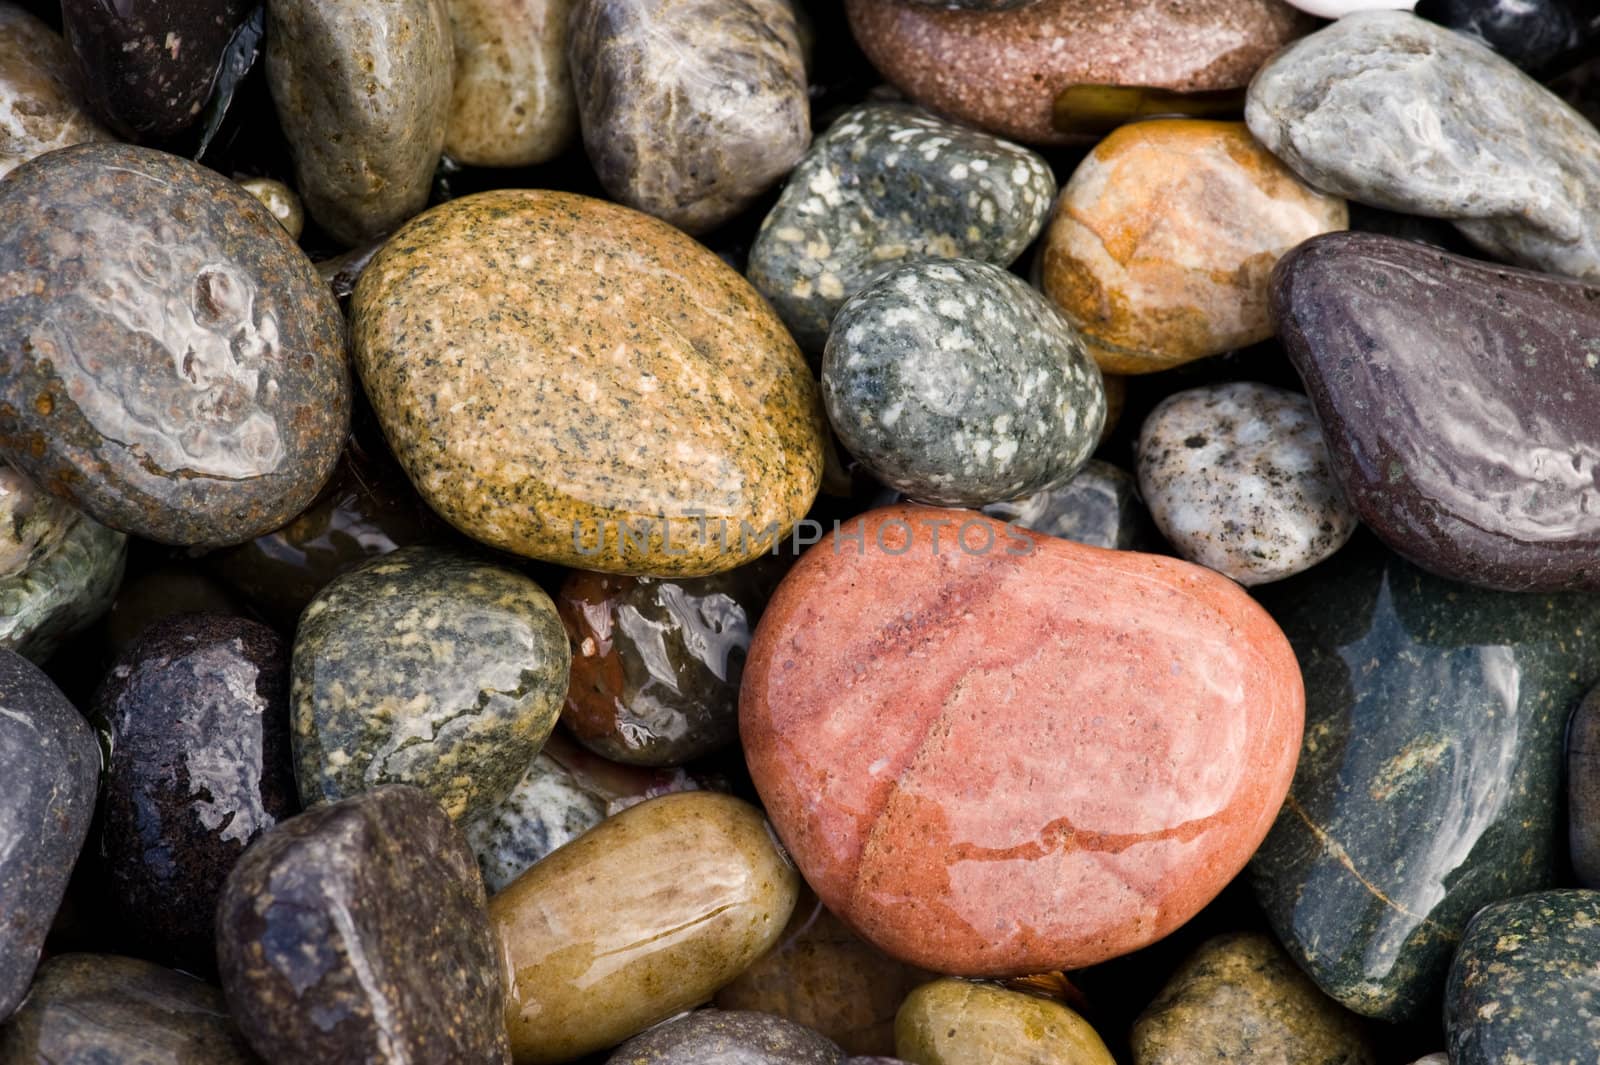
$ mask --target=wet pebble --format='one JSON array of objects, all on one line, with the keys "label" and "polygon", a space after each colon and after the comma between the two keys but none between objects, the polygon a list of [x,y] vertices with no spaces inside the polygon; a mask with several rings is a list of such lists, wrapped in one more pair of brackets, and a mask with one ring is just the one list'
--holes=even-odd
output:
[{"label": "wet pebble", "polygon": [[1026,1062],[1030,1065],[1113,1065],[1116,1061],[1089,1023],[1063,1005],[1033,995],[957,979],[943,979],[924,985],[907,997],[897,1016],[895,1028],[898,1056],[917,1065],[988,1065],[995,1062]]},{"label": "wet pebble", "polygon": [[710,1009],[697,1011],[656,1027],[626,1042],[608,1060],[607,1065],[703,1065],[709,1061],[723,1065],[839,1065],[844,1056],[839,1047],[813,1030],[772,1015],[756,1012]]}]

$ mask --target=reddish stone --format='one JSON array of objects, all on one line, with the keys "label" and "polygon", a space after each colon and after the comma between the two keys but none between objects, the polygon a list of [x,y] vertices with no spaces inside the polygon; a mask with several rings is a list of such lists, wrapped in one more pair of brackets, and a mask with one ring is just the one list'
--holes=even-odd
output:
[{"label": "reddish stone", "polygon": [[757,627],[741,695],[741,730],[751,773],[779,834],[822,902],[882,949],[915,965],[959,975],[1013,975],[1093,964],[1150,944],[1191,918],[1239,872],[1265,835],[1287,793],[1303,735],[1304,692],[1295,656],[1275,623],[1238,586],[1213,572],[1175,559],[1095,548],[1009,528],[969,511],[900,506],[870,512],[813,548],[786,578]]}]

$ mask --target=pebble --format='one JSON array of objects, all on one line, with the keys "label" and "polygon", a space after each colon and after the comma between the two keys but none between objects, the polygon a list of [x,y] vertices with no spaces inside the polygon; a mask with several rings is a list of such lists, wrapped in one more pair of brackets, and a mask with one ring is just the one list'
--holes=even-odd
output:
[{"label": "pebble", "polygon": [[353,247],[388,233],[426,206],[451,110],[454,51],[446,0],[344,0],[331,7],[321,0],[267,0],[266,71],[271,93],[295,163],[296,183],[309,214],[335,239]]},{"label": "pebble", "polygon": [[1592,41],[1600,27],[1600,12],[1592,4],[1570,0],[1417,0],[1416,15],[1481,41],[1524,70],[1538,73]]},{"label": "pebble", "polygon": [[294,640],[291,699],[296,771],[300,797],[307,806],[338,800],[386,783],[413,784],[435,799],[458,822],[491,808],[509,794],[554,727],[567,686],[571,651],[552,602],[536,583],[519,572],[438,548],[410,547],[377,559],[329,583],[303,612]]},{"label": "pebble", "polygon": [[1043,0],[1004,12],[941,11],[925,4],[860,0],[847,0],[846,7],[857,42],[883,76],[916,102],[951,118],[1028,143],[1068,143],[1081,138],[1055,129],[1052,108],[1058,93],[1077,85],[1136,86],[1190,93],[1243,88],[1264,60],[1312,26],[1311,21],[1279,0],[1199,0],[1153,7],[1141,0]]},{"label": "pebble", "polygon": [[1033,995],[955,979],[941,979],[921,987],[908,996],[897,1015],[895,1030],[898,1056],[919,1065],[988,1065],[1002,1061],[1032,1065],[1116,1065],[1114,1059],[1092,1027],[1081,1017],[1063,1005]]},{"label": "pebble", "polygon": [[1377,1065],[1376,1048],[1364,1023],[1320,992],[1270,937],[1257,933],[1230,933],[1206,941],[1181,965],[1135,1023],[1131,1037],[1134,1065],[1210,1065],[1215,1062],[1278,1062],[1296,1065]]},{"label": "pebble", "polygon": [[[425,500],[457,528],[499,549],[583,569],[663,576],[703,576],[733,568],[763,553],[809,509],[821,482],[823,425],[813,377],[777,318],[752,288],[711,253],[665,223],[623,207],[563,192],[503,190],[453,200],[416,220],[384,248],[362,274],[351,305],[355,361],[389,442]],[[439,358],[452,348],[471,352],[471,358]]]},{"label": "pebble", "polygon": [[1107,412],[1102,380],[1076,331],[1030,286],[1001,267],[973,260],[920,261],[898,266],[849,299],[835,316],[822,363],[822,397],[840,441],[884,484],[915,499],[940,505],[971,506],[1021,498],[1062,483],[1081,468],[1097,445]]},{"label": "pebble", "polygon": [[217,960],[229,1006],[251,1045],[268,1062],[396,1061],[510,1063],[501,1016],[504,998],[498,948],[485,914],[485,896],[473,856],[436,803],[415,788],[394,784],[318,808],[281,823],[250,847],[229,874],[217,911]]},{"label": "pebble", "polygon": [[1030,530],[1095,547],[1160,553],[1164,551],[1160,535],[1139,495],[1135,477],[1119,467],[1099,459],[1090,459],[1072,478],[1057,486],[1014,501],[992,503],[980,508],[985,515]]},{"label": "pebble", "polygon": [[123,577],[127,538],[93,521],[62,501],[49,496],[18,472],[0,463],[0,646],[39,662],[45,661],[64,640],[88,627],[109,609]]},{"label": "pebble", "polygon": [[0,286],[12,294],[0,308],[0,451],[23,472],[107,526],[167,544],[212,546],[240,542],[282,525],[311,502],[331,472],[349,424],[350,385],[338,308],[305,257],[256,199],[219,174],[174,156],[124,145],[86,144],[51,153],[14,170],[0,185]]},{"label": "pebble", "polygon": [[1376,10],[1411,10],[1416,6],[1417,0],[1286,0],[1289,4],[1303,11],[1321,18],[1336,19],[1359,11]]},{"label": "pebble", "polygon": [[1400,212],[1447,218],[1488,254],[1549,272],[1600,281],[1600,133],[1562,100],[1479,43],[1402,11],[1353,13],[1284,50],[1262,68],[1249,90],[1245,119],[1256,138],[1310,184],[1325,191]]},{"label": "pebble", "polygon": [[689,792],[656,798],[623,811],[544,859],[492,899],[489,913],[501,942],[510,989],[505,1019],[517,1065],[565,1062],[614,1045],[656,1023],[704,1002],[776,943],[794,907],[800,882],[759,811],[740,800],[710,792]]},{"label": "pebble", "polygon": [[815,141],[791,174],[750,249],[748,277],[772,304],[806,352],[821,353],[830,322],[845,300],[903,261],[926,258],[966,258],[1008,266],[1020,256],[1045,224],[1056,189],[1053,172],[1041,157],[1018,146],[898,103],[868,103],[845,112]]},{"label": "pebble", "polygon": [[444,153],[459,164],[482,167],[525,167],[548,161],[561,153],[578,133],[578,112],[565,48],[572,0],[447,0],[454,44],[455,69],[451,104],[444,143]]},{"label": "pebble", "polygon": [[44,23],[13,3],[0,2],[0,179],[21,164],[40,155],[78,143],[114,139],[89,112],[81,94],[71,52],[65,42]]},{"label": "pebble", "polygon": [[[741,733],[752,778],[783,842],[824,904],[891,956],[935,971],[965,975],[1016,975],[1091,965],[1154,942],[1198,912],[1240,870],[1272,822],[1293,773],[1303,700],[1299,671],[1281,632],[1236,584],[1200,567],[1158,556],[1101,550],[1007,527],[969,512],[902,506],[871,511],[826,537],[791,569],[757,627],[741,691]],[[1062,884],[1072,884],[1073,906],[1059,905]]]},{"label": "pebble", "polygon": [[0,1030],[27,993],[47,933],[59,907],[72,869],[89,829],[97,790],[100,756],[93,734],[78,712],[43,672],[13,651],[0,649],[0,781],[0,822],[7,830],[0,852],[0,894],[6,919],[0,923]]},{"label": "pebble", "polygon": [[220,991],[196,978],[137,958],[68,952],[51,958],[41,966],[27,1001],[0,1031],[0,1065],[260,1065],[231,1018]]},{"label": "pebble", "polygon": [[1600,690],[1592,690],[1578,706],[1569,722],[1566,737],[1566,764],[1570,857],[1576,880],[1583,887],[1600,890]]},{"label": "pebble", "polygon": [[304,211],[298,196],[290,187],[276,180],[262,177],[239,180],[240,186],[262,203],[293,240],[299,240],[304,228]]},{"label": "pebble", "polygon": [[226,876],[245,848],[276,824],[297,812],[288,720],[289,649],[273,630],[244,618],[190,613],[156,623],[118,657],[95,697],[95,717],[107,752],[95,849],[105,868],[107,896],[116,924],[143,955],[170,961],[189,971],[206,972],[214,966],[214,912]]},{"label": "pebble", "polygon": [[599,180],[613,198],[691,233],[704,233],[737,215],[791,171],[811,142],[806,74],[792,0],[573,0],[568,50],[585,148]]},{"label": "pebble", "polygon": [[1364,537],[1310,573],[1264,590],[1263,601],[1280,622],[1301,664],[1308,696],[1305,744],[1295,782],[1277,823],[1251,863],[1254,890],[1279,941],[1324,991],[1353,1011],[1392,1022],[1429,1014],[1467,919],[1486,904],[1551,885],[1560,848],[1561,740],[1569,710],[1600,675],[1600,606],[1591,594],[1521,595],[1480,590],[1440,579],[1415,568]]},{"label": "pebble", "polygon": [[607,758],[630,765],[677,766],[715,752],[737,741],[737,698],[746,653],[754,624],[782,570],[765,560],[726,573],[703,578],[653,579],[573,571],[563,585],[556,602],[572,648],[572,675],[562,719],[567,729],[582,745]]},{"label": "pebble", "polygon": [[1562,890],[1527,895],[1488,906],[1472,918],[1453,961],[1445,991],[1445,1016],[1450,1062],[1454,1065],[1513,1065],[1517,1063],[1579,1063],[1592,1060],[1600,1043],[1600,891]]},{"label": "pebble", "polygon": [[1515,591],[1599,587],[1600,493],[1593,470],[1600,432],[1592,412],[1600,401],[1600,288],[1454,256],[1410,242],[1363,233],[1322,237],[1285,257],[1274,279],[1273,306],[1285,349],[1307,385],[1341,486],[1360,518],[1392,547],[1426,569],[1470,584]]},{"label": "pebble", "polygon": [[1244,123],[1175,119],[1135,123],[1118,129],[1093,149],[1065,185],[1043,240],[1041,281],[1043,290],[1082,332],[1089,351],[1105,372],[1147,374],[1260,342],[1273,336],[1267,296],[1272,268],[1284,253],[1315,235],[1347,228],[1349,215],[1345,202],[1310,188],[1252,139]]},{"label": "pebble", "polygon": [[1342,496],[1311,402],[1300,394],[1264,384],[1239,382],[1206,386],[1175,393],[1157,405],[1143,423],[1137,445],[1139,486],[1157,525],[1181,556],[1249,586],[1279,580],[1305,570],[1332,555],[1350,539],[1358,524],[1356,514]]},{"label": "pebble", "polygon": [[839,1047],[815,1031],[775,1016],[754,1012],[701,1009],[656,1027],[626,1042],[607,1061],[607,1065],[726,1065],[840,1065],[844,1056]]}]

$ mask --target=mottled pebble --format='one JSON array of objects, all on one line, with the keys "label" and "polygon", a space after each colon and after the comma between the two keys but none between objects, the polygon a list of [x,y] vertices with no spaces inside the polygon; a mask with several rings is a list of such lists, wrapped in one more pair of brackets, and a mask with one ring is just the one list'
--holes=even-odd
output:
[{"label": "mottled pebble", "polygon": [[451,159],[468,166],[519,167],[545,162],[561,153],[578,133],[578,115],[566,49],[571,0],[447,0],[454,41],[455,73],[444,150]]},{"label": "mottled pebble", "polygon": [[839,1065],[844,1055],[839,1047],[815,1031],[782,1018],[759,1012],[710,1009],[696,1011],[658,1026],[626,1042],[607,1059],[607,1065],[765,1065]]},{"label": "mottled pebble", "polygon": [[77,74],[70,51],[64,41],[45,24],[14,3],[0,2],[0,178],[5,176],[22,163],[53,150],[84,142],[114,139],[88,112],[79,90]]},{"label": "mottled pebble", "polygon": [[262,177],[242,179],[238,184],[263,204],[289,235],[291,239],[298,240],[304,229],[304,211],[298,195],[286,185],[276,180]]},{"label": "mottled pebble", "polygon": [[895,1026],[897,1056],[917,1065],[990,1065],[1002,1062],[1035,1065],[1115,1065],[1115,1059],[1087,1021],[1063,1005],[1032,995],[957,979],[943,979],[924,985],[908,996],[898,1013]]}]

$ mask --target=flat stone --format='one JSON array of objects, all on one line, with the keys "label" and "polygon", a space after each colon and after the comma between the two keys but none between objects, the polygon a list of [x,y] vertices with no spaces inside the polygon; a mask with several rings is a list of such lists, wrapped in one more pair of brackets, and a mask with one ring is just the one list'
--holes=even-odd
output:
[{"label": "flat stone", "polygon": [[13,3],[0,3],[0,109],[8,118],[0,128],[0,177],[4,177],[19,165],[42,154],[78,143],[115,139],[91,116],[83,99],[70,48],[46,24]]},{"label": "flat stone", "polygon": [[1014,501],[992,503],[980,508],[984,515],[1041,533],[1095,547],[1163,553],[1166,549],[1139,494],[1135,477],[1119,467],[1098,459],[1090,459],[1072,478],[1057,486]]},{"label": "flat stone", "polygon": [[253,1047],[267,1061],[411,1061],[510,1062],[501,1015],[505,998],[498,947],[485,914],[485,896],[473,857],[437,804],[416,789],[394,784],[315,809],[280,824],[251,847],[230,873],[217,912],[219,970],[231,1011]]},{"label": "flat stone", "polygon": [[1321,237],[1286,257],[1274,278],[1273,305],[1283,344],[1307,385],[1340,483],[1362,521],[1401,554],[1443,576],[1481,586],[1518,591],[1600,587],[1600,486],[1594,481],[1600,429],[1592,414],[1600,400],[1600,288],[1461,258],[1413,243],[1364,233]]},{"label": "flat stone", "polygon": [[1131,1043],[1135,1065],[1208,1065],[1215,1062],[1283,1062],[1298,1065],[1375,1065],[1378,1059],[1367,1025],[1323,994],[1295,965],[1270,937],[1257,933],[1231,933],[1206,941],[1174,973],[1155,1000],[1141,1013],[1133,1028]]},{"label": "flat stone", "polygon": [[1470,921],[1452,965],[1445,993],[1445,1015],[1450,1061],[1456,1065],[1501,1065],[1516,1062],[1582,1062],[1593,1056],[1600,1043],[1600,1002],[1596,1002],[1597,974],[1600,970],[1600,891],[1564,890],[1531,894],[1485,907]]},{"label": "flat stone", "polygon": [[1102,379],[1073,327],[1034,289],[999,266],[968,259],[913,262],[889,271],[846,302],[835,317],[822,362],[822,397],[839,440],[884,484],[918,500],[944,505],[971,506],[1021,498],[1062,483],[1082,467],[1098,443],[1107,410]]},{"label": "flat stone", "polygon": [[1112,1065],[1116,1062],[1090,1024],[1067,1007],[1041,997],[982,984],[947,978],[924,985],[907,997],[897,1016],[895,1030],[899,1057],[925,1065],[981,1065],[992,1062],[1026,1062],[1030,1065]]},{"label": "flat stone", "polygon": [[1589,5],[1568,0],[1418,0],[1414,8],[1418,16],[1478,39],[1521,68],[1536,73],[1549,69],[1553,63],[1592,42],[1600,28],[1600,14]]},{"label": "flat stone", "polygon": [[1082,137],[1058,131],[1053,124],[1053,104],[1058,94],[1075,85],[1139,86],[1189,93],[1241,88],[1274,52],[1312,27],[1312,21],[1279,0],[1201,0],[1153,7],[1141,0],[1044,0],[1013,10],[994,12],[944,11],[919,3],[877,0],[847,0],[846,7],[857,42],[883,76],[916,102],[955,119],[1027,143],[1069,143]]},{"label": "flat stone", "polygon": [[[362,274],[351,306],[355,362],[390,443],[424,500],[460,530],[502,550],[589,570],[670,576],[703,576],[733,568],[763,553],[810,508],[821,480],[823,423],[813,378],[783,326],[755,290],[705,248],[664,223],[621,206],[565,193],[506,190],[455,199],[417,219],[383,249]],[[472,351],[471,358],[440,357],[450,350]]]},{"label": "flat stone", "polygon": [[491,900],[490,912],[511,984],[504,1018],[518,1065],[552,1065],[608,1048],[667,1018],[702,1003],[776,944],[794,908],[800,882],[759,810],[733,797],[701,791],[663,796],[627,809],[539,862]]},{"label": "flat stone", "polygon": [[1575,878],[1585,888],[1600,888],[1600,688],[1589,692],[1574,711],[1569,721],[1566,737],[1566,769],[1570,856]]},{"label": "flat stone", "polygon": [[1562,100],[1478,42],[1403,12],[1377,11],[1352,14],[1289,47],[1265,64],[1249,88],[1245,119],[1256,138],[1310,184],[1325,191],[1399,212],[1449,218],[1469,239],[1493,256],[1554,273],[1600,281],[1600,133]]},{"label": "flat stone", "polygon": [[388,233],[426,206],[451,111],[454,50],[446,0],[344,0],[331,6],[319,0],[267,0],[266,72],[277,113],[294,158],[298,188],[312,217],[334,238],[353,247]]},{"label": "flat stone", "polygon": [[12,171],[0,191],[0,452],[24,473],[109,527],[167,544],[212,546],[240,542],[282,525],[311,502],[334,466],[349,425],[350,385],[338,307],[304,255],[259,202],[218,173],[173,156],[130,146],[88,143],[48,154]]},{"label": "flat stone", "polygon": [[839,1065],[844,1056],[839,1047],[815,1031],[775,1016],[757,1012],[713,1009],[696,1011],[652,1029],[626,1042],[608,1060],[608,1065],[701,1065],[712,1061],[720,1065]]},{"label": "flat stone", "polygon": [[[780,836],[823,903],[890,955],[935,971],[968,975],[1020,975],[1094,964],[1152,943],[1195,915],[1240,870],[1267,830],[1287,790],[1300,740],[1301,686],[1293,655],[1275,625],[1234,582],[1171,558],[1092,548],[1008,527],[970,512],[901,506],[872,511],[824,538],[786,576],[756,630],[741,692],[741,734],[752,777]],[[1072,884],[1073,906],[1060,905],[1062,884]]]},{"label": "flat stone", "polygon": [[927,258],[966,258],[1008,266],[1019,257],[1043,226],[1056,191],[1054,175],[1043,158],[1016,145],[933,116],[917,108],[895,103],[868,103],[844,112],[813,144],[791,175],[750,249],[748,277],[772,303],[805,351],[821,353],[831,320],[845,300],[903,261]]},{"label": "flat stone", "polygon": [[27,1001],[0,1031],[0,1065],[38,1065],[46,1062],[64,1065],[260,1065],[227,1012],[221,992],[197,978],[139,959],[109,955],[72,953],[55,956],[41,965]]},{"label": "flat stone", "polygon": [[522,167],[544,162],[560,154],[578,134],[578,113],[566,52],[567,30],[572,0],[447,0],[454,42],[455,70],[444,152],[452,159],[467,166]]},{"label": "flat stone", "polygon": [[1238,382],[1190,389],[1173,394],[1156,406],[1143,423],[1137,445],[1139,485],[1156,523],[1181,556],[1251,586],[1297,574],[1329,557],[1347,542],[1358,525],[1356,514],[1343,497],[1310,401],[1301,394],[1264,384]]},{"label": "flat stone", "polygon": [[189,971],[206,972],[214,968],[214,915],[225,877],[245,848],[276,824],[298,812],[288,725],[289,648],[270,628],[244,618],[192,613],[158,622],[119,656],[95,697],[95,715],[108,751],[97,831],[97,852],[106,869],[106,894],[118,926],[142,954],[171,961]]},{"label": "flat stone", "polygon": [[1364,538],[1309,573],[1259,593],[1288,636],[1303,670],[1308,697],[1306,739],[1295,781],[1278,822],[1251,864],[1255,892],[1279,941],[1326,993],[1356,1012],[1386,1020],[1412,1019],[1432,1008],[1463,927],[1481,906],[1553,883],[1558,852],[1562,732],[1571,707],[1600,676],[1600,605],[1591,594],[1519,595],[1480,590],[1433,577]]},{"label": "flat stone", "polygon": [[55,917],[93,816],[101,756],[90,727],[45,674],[14,651],[0,649],[0,778],[6,782],[0,793],[0,824],[7,826],[7,837],[0,851],[0,899],[4,902],[5,921],[0,924],[0,1023],[14,1011],[27,993],[47,933]]},{"label": "flat stone", "polygon": [[692,233],[704,233],[738,214],[792,170],[811,142],[806,73],[791,0],[574,0],[567,44],[585,146],[598,178],[612,198]]},{"label": "flat stone", "polygon": [[301,800],[308,806],[341,799],[386,783],[411,784],[430,794],[457,822],[489,809],[508,795],[555,726],[568,683],[570,650],[553,603],[537,584],[519,572],[436,548],[411,547],[377,559],[333,581],[306,607],[295,635],[291,702],[296,776]]},{"label": "flat stone", "polygon": [[1313,236],[1348,227],[1346,202],[1310,188],[1252,139],[1244,123],[1178,119],[1134,123],[1112,133],[1080,163],[1058,198],[1042,251],[1041,288],[1082,332],[1089,351],[1105,372],[1145,374],[1258,343],[1273,336],[1267,297],[1272,268],[1283,254]]}]

